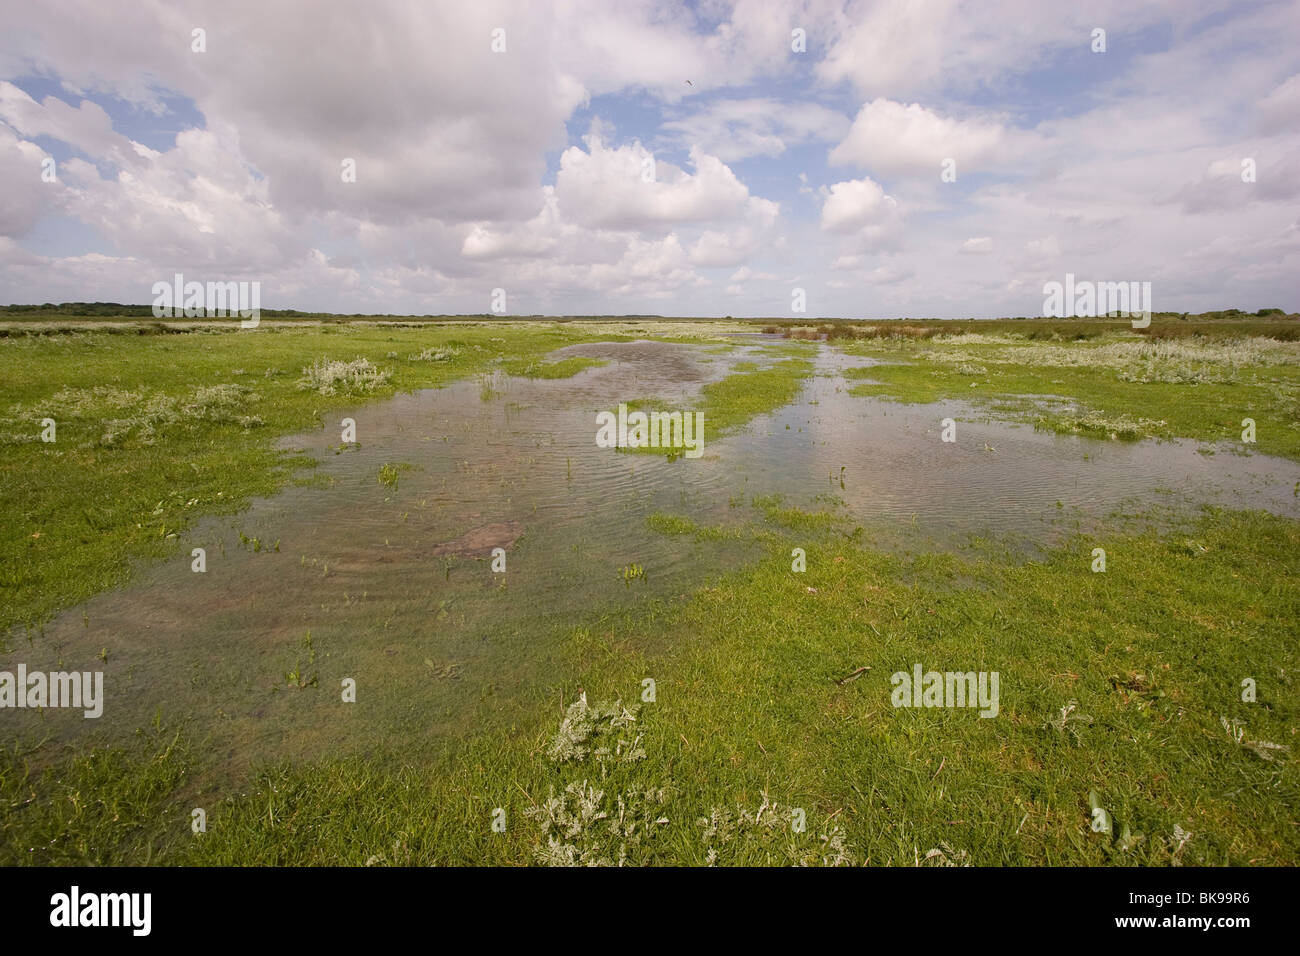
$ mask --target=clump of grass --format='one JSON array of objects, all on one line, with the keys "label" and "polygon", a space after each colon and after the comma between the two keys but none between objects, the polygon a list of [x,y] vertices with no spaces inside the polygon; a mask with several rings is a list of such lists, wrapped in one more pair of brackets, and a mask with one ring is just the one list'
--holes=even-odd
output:
[{"label": "clump of grass", "polygon": [[571,377],[586,368],[606,365],[606,360],[583,356],[572,356],[556,361],[518,361],[505,364],[505,369],[508,374],[520,377],[545,380],[557,380]]},{"label": "clump of grass", "polygon": [[920,865],[928,866],[951,867],[968,867],[972,865],[968,860],[967,850],[954,850],[947,842],[941,842],[939,846],[931,849],[926,852]]},{"label": "clump of grass", "polygon": [[655,513],[647,517],[647,523],[652,530],[665,535],[680,535],[693,534],[699,526],[688,519],[678,516],[659,513]]},{"label": "clump of grass", "polygon": [[103,409],[132,407],[145,399],[147,393],[142,390],[132,390],[97,385],[90,387],[63,387],[49,397],[31,406],[29,411],[18,405],[10,410],[9,415],[17,417],[35,413],[69,417],[98,415]]},{"label": "clump of grass", "polygon": [[192,425],[197,423],[236,424],[246,429],[258,427],[264,423],[260,417],[240,414],[245,405],[257,400],[257,394],[250,388],[232,383],[198,387],[187,400],[158,394],[149,398],[135,414],[125,418],[106,420],[99,444],[110,447],[117,445],[129,437],[134,437],[142,444],[152,444],[158,439],[160,430],[169,425]]},{"label": "clump of grass", "polygon": [[287,686],[297,689],[315,688],[319,686],[319,675],[314,673],[310,677],[306,675],[305,668],[309,668],[316,663],[316,651],[313,638],[309,629],[300,644],[301,648],[307,651],[307,660],[305,666],[301,661],[297,661],[291,669],[285,673],[284,678]]},{"label": "clump of grass", "polygon": [[1044,726],[1053,729],[1059,733],[1064,734],[1068,732],[1078,746],[1082,744],[1082,738],[1077,724],[1091,724],[1093,719],[1088,715],[1077,713],[1078,702],[1073,698],[1060,708],[1057,716],[1049,718]]},{"label": "clump of grass", "polygon": [[[153,445],[169,427],[193,428],[204,424],[219,425],[233,424],[249,429],[265,424],[259,416],[243,414],[246,406],[259,400],[258,392],[236,383],[196,387],[188,396],[100,386],[88,388],[64,388],[35,404],[11,406],[6,416],[16,421],[37,421],[48,416],[60,422],[86,422],[98,426],[100,433],[96,442],[80,442],[83,446],[117,447],[132,438],[140,445]],[[24,441],[35,440],[36,430],[26,434],[18,433],[11,437]]]},{"label": "clump of grass", "polygon": [[1250,751],[1263,760],[1270,762],[1289,754],[1290,748],[1286,745],[1281,745],[1268,741],[1252,739],[1245,734],[1246,726],[1244,722],[1236,718],[1230,719],[1221,716],[1220,721],[1224,729],[1234,742]]},{"label": "clump of grass", "polygon": [[302,369],[302,376],[298,384],[300,389],[315,391],[322,395],[349,394],[361,394],[373,392],[387,384],[391,378],[391,372],[379,369],[363,356],[350,361],[319,359]]},{"label": "clump of grass", "polygon": [[408,361],[439,362],[450,362],[461,354],[461,349],[452,347],[429,347],[417,354],[413,354],[408,357]]},{"label": "clump of grass", "polygon": [[264,550],[278,552],[280,551],[280,541],[278,538],[272,545],[264,542],[257,536],[247,536],[242,531],[238,531],[238,537],[241,547],[255,554],[260,553]]},{"label": "clump of grass", "polygon": [[745,530],[740,527],[730,527],[722,525],[703,525],[682,516],[658,512],[647,516],[647,524],[652,531],[667,536],[684,536],[689,535],[700,541],[738,540],[744,536]]},{"label": "clump of grass", "polygon": [[482,373],[477,376],[479,387],[479,396],[481,401],[490,402],[505,394],[506,382],[506,375],[499,368],[489,372]]},{"label": "clump of grass", "polygon": [[757,496],[752,499],[752,505],[762,513],[768,522],[788,530],[809,532],[829,530],[836,524],[837,518],[830,512],[811,512],[795,507],[786,507],[784,496],[777,494],[766,496]]},{"label": "clump of grass", "polygon": [[766,368],[733,373],[721,380],[704,386],[702,390],[702,409],[706,424],[715,435],[743,425],[757,415],[774,411],[793,401],[801,389],[806,378],[812,374],[813,366],[807,359],[797,357],[784,360]]},{"label": "clump of grass", "polygon": [[1094,413],[1088,413],[1083,415],[1041,416],[1035,424],[1039,428],[1065,434],[1084,434],[1113,440],[1136,441],[1146,437],[1153,437],[1161,434],[1167,423],[1138,417],[1122,416],[1110,418]]}]

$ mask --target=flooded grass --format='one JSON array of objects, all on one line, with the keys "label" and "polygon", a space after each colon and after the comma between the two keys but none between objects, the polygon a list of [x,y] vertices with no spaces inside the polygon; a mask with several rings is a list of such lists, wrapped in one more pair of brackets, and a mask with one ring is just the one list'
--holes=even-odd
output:
[{"label": "flooded grass", "polygon": [[1258,336],[1221,340],[1154,340],[1123,332],[1106,332],[1086,341],[1069,344],[1039,344],[1022,336],[973,334],[931,337],[917,343],[903,339],[877,339],[836,344],[850,354],[872,355],[883,363],[859,374],[872,379],[855,387],[855,394],[926,403],[948,398],[982,405],[1010,398],[1069,396],[1069,406],[1052,408],[1024,401],[1018,417],[1057,432],[1121,438],[1180,437],[1212,443],[1241,443],[1245,418],[1254,421],[1257,451],[1300,461],[1300,344]]},{"label": "flooded grass", "polygon": [[[313,460],[274,448],[277,437],[319,425],[325,413],[364,396],[379,398],[410,389],[436,387],[491,369],[499,358],[552,379],[574,374],[589,363],[569,360],[543,367],[543,358],[556,348],[594,337],[575,327],[546,326],[512,330],[508,344],[497,328],[456,326],[400,330],[372,326],[264,329],[251,336],[208,330],[175,335],[134,337],[96,332],[0,338],[0,443],[0,491],[6,504],[0,523],[0,577],[6,598],[0,611],[0,635],[19,624],[34,627],[58,609],[128,580],[133,559],[154,560],[175,552],[177,536],[203,514],[236,512],[256,496],[274,493],[297,469],[313,467]],[[55,443],[40,441],[44,418],[58,422]],[[431,350],[445,357],[434,362],[423,356]],[[388,359],[393,350],[411,358]]]},{"label": "flooded grass", "polygon": [[[701,388],[698,400],[693,403],[694,410],[702,414],[707,432],[705,442],[724,436],[749,423],[758,415],[774,412],[792,402],[815,369],[809,358],[796,356],[781,359],[765,367],[751,360],[734,361],[726,377],[706,384]],[[628,408],[653,412],[672,411],[663,402],[653,399],[639,399],[626,403]],[[624,450],[634,453],[664,455],[665,451],[656,447],[633,447]],[[681,451],[669,450],[669,457],[676,458]]]},{"label": "flooded grass", "polygon": [[[2,853],[10,863],[95,859],[217,864],[380,864],[577,862],[777,864],[838,862],[913,865],[945,845],[969,864],[1287,864],[1296,859],[1293,688],[1297,651],[1289,632],[1300,605],[1297,528],[1251,514],[1218,512],[1163,538],[1142,534],[1104,539],[1115,563],[1105,576],[1088,570],[1093,539],[1074,540],[1040,563],[975,552],[901,560],[833,535],[782,539],[757,566],[729,575],[680,606],[593,621],[571,633],[556,664],[567,678],[547,687],[531,711],[484,709],[479,732],[443,754],[352,757],[270,766],[237,793],[191,795],[209,811],[209,832],[196,840],[186,834],[187,804],[171,795],[187,774],[189,752],[164,734],[74,761],[57,776],[33,781],[12,758],[3,779],[3,800],[21,810],[6,817]],[[890,675],[918,661],[1002,672],[1001,714],[988,721],[973,712],[892,708]],[[591,705],[640,704],[583,754],[556,760],[557,739],[573,747],[572,705],[584,692]],[[568,825],[553,800],[576,791],[592,806]],[[1271,687],[1255,705],[1240,701],[1241,676],[1256,674]],[[791,574],[787,546],[797,539],[808,549],[808,573]],[[91,794],[118,809],[114,821],[79,809]],[[639,831],[608,827],[647,807],[646,793],[656,794]],[[1090,798],[1107,811],[1111,832],[1093,832]],[[639,704],[646,677],[655,680],[655,702]],[[503,834],[488,825],[499,807],[509,824]],[[790,829],[795,809],[807,818],[806,832]],[[1241,740],[1278,745],[1257,752]]]},{"label": "flooded grass", "polygon": [[[5,632],[0,668],[103,670],[110,693],[99,721],[57,710],[5,711],[8,741],[0,767],[0,860],[6,863],[345,864],[1295,865],[1295,619],[1300,611],[1300,468],[1285,455],[1291,354],[1256,341],[1193,353],[1098,337],[1024,363],[1023,341],[934,335],[808,344],[738,336],[721,345],[700,327],[666,322],[672,342],[626,326],[298,328],[270,333],[5,338],[6,451]],[[696,460],[623,455],[594,445],[595,412],[637,399],[639,405],[704,411],[707,454]],[[895,707],[892,675],[925,669],[1001,674],[996,717],[966,708]],[[1195,408],[1210,389],[1283,402],[1257,418],[1260,441],[1231,456],[1197,453],[1216,432]],[[31,441],[46,414],[58,420],[58,443]],[[958,442],[940,440],[943,419],[957,420]],[[193,809],[205,809],[207,833],[191,832]],[[206,573],[191,569],[194,547],[206,549]]]}]

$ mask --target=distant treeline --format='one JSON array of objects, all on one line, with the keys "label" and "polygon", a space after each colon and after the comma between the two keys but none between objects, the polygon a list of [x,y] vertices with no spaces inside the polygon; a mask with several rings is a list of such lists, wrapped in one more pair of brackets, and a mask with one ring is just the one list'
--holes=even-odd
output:
[{"label": "distant treeline", "polygon": [[[261,309],[260,313],[263,318],[344,319],[370,318],[402,320],[437,319],[498,320],[545,319],[550,321],[615,320],[695,321],[706,317],[673,317],[645,314],[545,316],[501,315],[495,314],[427,315],[364,313],[330,313],[283,309]],[[0,305],[0,315],[21,315],[35,313],[52,316],[154,318],[153,306],[110,302],[65,302],[59,303]],[[1163,312],[1153,313],[1153,317],[1168,320],[1193,321],[1221,321],[1235,319],[1281,317],[1292,315],[1279,308],[1266,308],[1253,312],[1231,309],[1192,314]],[[773,318],[740,319],[737,321],[770,322],[783,326],[789,326],[823,322],[874,322],[991,321],[987,320],[946,320],[904,317],[872,320],[815,318],[778,320]],[[1042,317],[1006,317],[996,321],[1035,321]],[[1092,319],[1077,318],[1065,320],[1072,322],[1097,321]],[[1120,316],[1097,317],[1102,321]],[[734,320],[732,316],[725,316],[725,320]]]},{"label": "distant treeline", "polygon": [[[847,339],[928,339],[936,336],[970,333],[1012,334],[1031,340],[1065,340],[1086,341],[1131,328],[1129,317],[1110,316],[1091,318],[915,319],[871,321],[833,319],[765,321],[754,322],[766,333],[778,334],[788,339],[820,340]],[[1198,314],[1153,312],[1151,325],[1134,331],[1146,337],[1155,339],[1264,337],[1284,341],[1300,341],[1300,314],[1286,313],[1279,309],[1263,309],[1253,314],[1233,309]]]},{"label": "distant treeline", "polygon": [[[153,305],[140,305],[109,302],[66,302],[58,304],[51,303],[39,304],[14,304],[0,307],[0,313],[27,313],[36,312],[59,315],[98,316],[112,316],[153,318]],[[292,310],[270,310],[263,309],[260,313],[264,316],[304,317],[314,314]]]},{"label": "distant treeline", "polygon": [[[1014,322],[1018,321],[1035,322],[1087,323],[1092,322],[1129,322],[1129,317],[1116,313],[1091,317],[1073,317],[1059,318],[1039,316],[1009,316],[992,319],[969,318],[957,319],[941,319],[933,317],[897,317],[882,319],[796,318],[774,320],[762,319],[752,321],[768,322],[781,327],[806,325],[812,323],[831,323],[924,322]],[[1219,321],[1277,317],[1300,318],[1300,313],[1289,313],[1279,308],[1265,308],[1254,312],[1232,309],[1210,311],[1201,313],[1151,312],[1152,318],[1168,321]]]},{"label": "distant treeline", "polygon": [[[557,320],[612,319],[672,321],[676,318],[649,314],[630,314],[617,316],[597,315],[552,316],[537,314],[528,316],[481,313],[477,314],[437,314],[345,313],[314,312],[289,309],[260,309],[261,317],[320,319],[372,318],[401,320],[412,319],[446,319],[501,320],[536,319]],[[107,302],[65,302],[59,303],[0,305],[0,314],[18,315],[35,313],[54,316],[60,315],[86,317],[154,318],[153,306]]]}]

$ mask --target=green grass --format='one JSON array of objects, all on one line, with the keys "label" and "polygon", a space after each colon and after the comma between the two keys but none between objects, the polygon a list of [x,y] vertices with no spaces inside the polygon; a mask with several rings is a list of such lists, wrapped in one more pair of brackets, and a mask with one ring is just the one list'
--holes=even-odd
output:
[{"label": "green grass", "polygon": [[394,465],[391,463],[386,463],[380,467],[378,474],[378,480],[380,484],[390,488],[396,489],[399,483],[401,471],[411,469],[410,464]]},{"label": "green grass", "polygon": [[772,412],[790,403],[796,397],[813,370],[812,361],[802,357],[791,357],[760,369],[734,372],[717,382],[706,384],[702,390],[700,411],[704,412],[706,422],[715,435],[725,434],[746,424],[757,415]]},{"label": "green grass", "polygon": [[545,362],[534,360],[515,360],[506,363],[503,367],[507,373],[514,376],[548,380],[569,378],[586,368],[603,366],[608,363],[604,360],[587,357],[575,356],[551,362]]},{"label": "green grass", "polygon": [[729,528],[713,525],[703,525],[682,516],[662,513],[654,513],[647,517],[647,523],[651,530],[666,536],[688,536],[701,541],[714,541],[740,538],[741,534],[740,528]]},{"label": "green grass", "polygon": [[[772,539],[767,558],[700,591],[686,603],[575,626],[558,663],[570,679],[542,690],[534,707],[484,714],[481,732],[435,756],[380,755],[272,766],[236,790],[193,791],[194,755],[164,734],[142,739],[134,755],[115,751],[77,757],[59,773],[32,780],[24,757],[10,753],[0,775],[0,859],[7,863],[100,861],[223,864],[524,864],[561,859],[662,864],[914,863],[951,861],[978,864],[1291,864],[1300,858],[1294,749],[1297,649],[1292,630],[1300,604],[1300,524],[1250,513],[1210,512],[1190,527],[1073,540],[1032,564],[989,550],[909,557],[886,555],[831,529]],[[916,663],[938,670],[999,671],[1000,714],[983,720],[972,710],[894,708],[889,676]],[[582,687],[593,709],[620,699],[635,719],[620,723],[605,711],[570,711],[570,734],[556,735]],[[1090,829],[1092,799],[1111,815],[1110,834]],[[208,833],[190,834],[190,811],[197,805],[208,811]],[[808,550],[808,572],[792,574],[789,553],[795,544]],[[1090,572],[1091,549],[1107,548],[1108,572]],[[1242,678],[1258,681],[1258,702],[1241,701]],[[640,702],[646,677],[655,680],[655,702]],[[505,810],[505,833],[490,828],[496,809]],[[796,808],[807,818],[806,833],[791,830]],[[665,519],[657,523],[670,534],[685,528]],[[756,534],[780,534],[760,518]]]},{"label": "green grass", "polygon": [[1242,445],[1243,419],[1256,422],[1255,450],[1300,461],[1300,345],[1260,338],[1217,341],[1150,342],[1130,333],[1111,333],[1087,342],[1044,345],[1022,337],[975,335],[914,341],[878,340],[854,342],[840,346],[852,354],[868,355],[887,363],[856,371],[852,376],[871,380],[854,386],[853,393],[916,404],[956,398],[1061,433],[1080,433],[1102,438],[1182,438]]},{"label": "green grass", "polygon": [[104,749],[74,756],[51,768],[33,772],[26,753],[10,747],[0,759],[0,841],[0,859],[7,865],[117,865],[128,859],[143,865],[154,861],[154,845],[175,846],[175,833],[188,826],[188,811],[183,811],[176,802],[186,786],[185,774],[192,757],[184,752],[179,736],[156,726],[141,734],[136,747]]},{"label": "green grass", "polygon": [[[548,609],[557,641],[538,642],[546,664],[526,687],[477,686],[463,734],[394,741],[365,753],[234,770],[206,742],[185,701],[159,701],[159,719],[127,745],[7,747],[0,758],[0,864],[526,864],[565,862],[796,864],[1295,865],[1300,859],[1296,762],[1300,522],[1261,513],[1206,510],[1198,518],[1144,515],[1059,544],[1035,558],[980,541],[943,553],[904,554],[836,516],[773,496],[732,500],[736,523],[713,527],[664,511],[647,518],[649,529],[695,550],[703,575],[693,593],[634,601],[626,610]],[[275,437],[316,427],[333,409],[480,375],[575,373],[591,361],[544,362],[551,350],[591,336],[580,327],[337,327],[141,336],[107,333],[0,338],[4,444],[3,627],[32,622],[127,578],[133,560],[164,557],[197,515],[239,511],[253,496],[272,493],[309,460],[273,449]],[[858,390],[903,401],[969,398],[995,411],[1101,437],[1175,436],[1232,441],[1242,417],[1256,418],[1260,450],[1297,458],[1296,368],[1287,349],[1226,339],[1143,352],[1105,329],[1087,341],[981,338],[858,339],[841,347],[895,363],[866,370]],[[710,437],[793,402],[813,368],[799,346],[771,366],[738,369],[700,392]],[[923,668],[1000,673],[1000,713],[892,707],[890,674]],[[296,694],[337,694],[315,680],[317,650],[309,631],[275,673]],[[759,559],[709,580],[711,555],[744,540]],[[613,588],[642,593],[655,568],[605,568]],[[35,441],[46,413],[58,421],[58,443]],[[1091,829],[1094,803],[1113,820],[1109,834]],[[1090,571],[1095,547],[1107,550],[1107,572]],[[191,832],[193,809],[205,809],[207,833]],[[1258,700],[1242,701],[1243,678],[1257,682]],[[807,572],[792,571],[793,549],[806,551]]]},{"label": "green grass", "polygon": [[[202,515],[238,513],[254,496],[269,495],[313,461],[274,448],[276,438],[318,427],[331,410],[417,388],[437,387],[505,365],[516,374],[553,378],[571,375],[594,362],[583,357],[543,364],[542,357],[558,347],[595,338],[574,327],[533,325],[508,330],[509,340],[495,327],[452,326],[409,329],[369,326],[337,326],[137,335],[92,332],[0,337],[0,496],[6,504],[0,519],[0,636],[19,626],[36,627],[54,612],[128,580],[133,561],[159,559],[174,553],[176,537]],[[41,421],[50,416],[58,423],[55,443],[40,442]],[[445,360],[421,360],[424,350],[443,351]]]},{"label": "green grass", "polygon": [[[773,412],[793,401],[813,371],[813,363],[799,351],[791,356],[764,367],[748,361],[737,362],[728,375],[718,381],[704,385],[697,403],[688,410],[703,413],[705,445],[712,440],[740,429],[759,415]],[[673,411],[657,399],[639,399],[627,402],[629,410],[656,411]],[[655,447],[621,448],[623,452],[662,455],[665,450]],[[786,347],[781,354],[791,355],[791,350]]]}]

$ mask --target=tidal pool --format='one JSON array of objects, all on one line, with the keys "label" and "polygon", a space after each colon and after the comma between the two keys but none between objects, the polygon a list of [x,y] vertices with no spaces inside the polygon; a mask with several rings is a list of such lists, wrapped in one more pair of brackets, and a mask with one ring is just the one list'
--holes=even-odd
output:
[{"label": "tidal pool", "polygon": [[[615,452],[595,446],[596,413],[645,397],[688,412],[705,384],[723,378],[738,360],[767,364],[775,358],[770,342],[745,340],[731,348],[656,342],[586,344],[559,350],[551,358],[584,355],[606,362],[563,380],[512,378],[501,373],[341,411],[319,431],[283,442],[311,453],[321,464],[305,480],[231,518],[208,519],[189,534],[176,560],[143,569],[130,585],[63,613],[30,642],[19,640],[0,660],[0,669],[100,671],[105,673],[104,716],[88,721],[77,711],[14,711],[12,725],[22,743],[125,738],[157,716],[198,730],[215,766],[232,773],[260,760],[339,755],[395,745],[417,751],[442,747],[516,705],[570,699],[579,687],[562,662],[573,634],[612,628],[610,614],[684,596],[760,553],[752,540],[708,541],[655,534],[645,519],[659,511],[706,524],[761,521],[752,498],[780,494],[788,505],[831,511],[871,531],[873,544],[921,549],[953,547],[973,535],[1041,543],[1079,526],[1099,527],[1117,508],[1214,503],[1300,517],[1300,464],[1259,455],[1203,455],[1195,442],[1110,442],[1057,435],[997,421],[961,403],[906,405],[851,396],[845,370],[871,363],[823,346],[804,346],[817,368],[796,401],[728,436],[714,436],[706,419],[704,456],[694,460]],[[340,445],[344,418],[355,419],[357,445]],[[941,442],[941,420],[957,419],[957,442]],[[191,571],[191,548],[206,549],[206,572]],[[341,681],[356,681],[356,703],[341,703]],[[506,551],[504,574],[492,570],[492,548]]]}]

